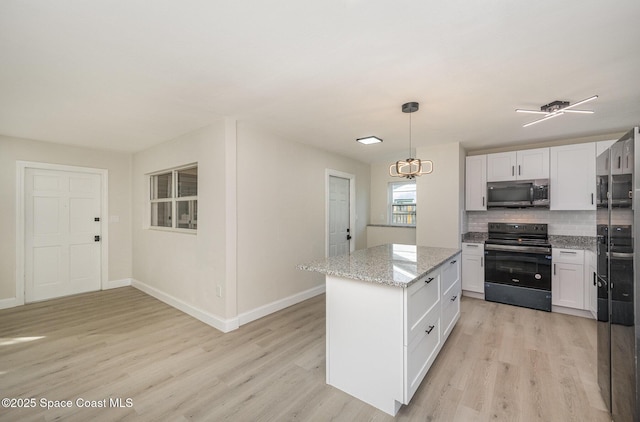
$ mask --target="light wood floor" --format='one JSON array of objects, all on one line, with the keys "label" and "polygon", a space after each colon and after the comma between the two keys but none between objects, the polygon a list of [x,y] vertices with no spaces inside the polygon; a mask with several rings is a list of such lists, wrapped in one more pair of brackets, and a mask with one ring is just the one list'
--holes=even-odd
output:
[{"label": "light wood floor", "polygon": [[[393,418],[325,384],[325,335],[324,296],[319,296],[223,335],[218,331],[130,287],[43,302],[0,311],[0,396],[57,400],[132,398],[132,408],[82,409],[75,407],[68,409],[0,409],[0,420],[14,421],[43,420],[112,421],[116,420],[287,421],[389,421]],[[463,298],[461,318],[410,405],[402,408],[396,419],[400,421],[609,421],[596,383],[596,328],[592,320]]]}]

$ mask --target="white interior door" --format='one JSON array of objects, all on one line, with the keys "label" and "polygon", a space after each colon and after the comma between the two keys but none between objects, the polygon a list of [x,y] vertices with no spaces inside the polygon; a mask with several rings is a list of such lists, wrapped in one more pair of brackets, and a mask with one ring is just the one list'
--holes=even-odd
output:
[{"label": "white interior door", "polygon": [[101,174],[27,168],[25,175],[25,298],[27,302],[36,301],[101,289],[101,243],[99,238],[101,226]]},{"label": "white interior door", "polygon": [[350,230],[350,180],[345,178],[330,176],[329,181],[329,256],[334,256],[350,253],[350,241],[351,237]]}]

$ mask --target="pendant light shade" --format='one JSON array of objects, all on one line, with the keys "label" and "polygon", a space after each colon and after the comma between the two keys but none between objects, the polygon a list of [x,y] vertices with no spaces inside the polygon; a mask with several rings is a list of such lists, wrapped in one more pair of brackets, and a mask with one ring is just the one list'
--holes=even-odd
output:
[{"label": "pendant light shade", "polygon": [[430,174],[433,170],[433,163],[429,160],[421,160],[417,158],[412,158],[411,139],[411,114],[419,109],[419,103],[415,102],[410,102],[402,105],[402,112],[409,113],[409,158],[405,160],[400,160],[390,165],[389,170],[389,175],[393,177],[401,177],[409,179],[413,179],[424,174]]}]

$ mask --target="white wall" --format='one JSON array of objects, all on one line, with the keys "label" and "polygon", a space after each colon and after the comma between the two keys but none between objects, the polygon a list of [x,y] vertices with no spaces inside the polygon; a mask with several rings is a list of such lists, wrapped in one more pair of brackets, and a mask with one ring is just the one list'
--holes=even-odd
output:
[{"label": "white wall", "polygon": [[[219,284],[226,294],[225,265],[226,252],[225,235],[225,133],[224,120],[133,155],[133,278],[148,288],[153,289],[164,297],[184,304],[190,308],[223,318],[228,317],[224,297],[216,296],[216,288]],[[194,162],[198,162],[198,234],[192,234],[162,231],[148,228],[148,173],[164,170]]]},{"label": "white wall", "polygon": [[109,256],[108,281],[127,279],[131,277],[132,266],[131,253],[132,249],[131,232],[131,154],[74,147],[46,142],[0,136],[0,210],[0,282],[0,300],[16,297],[16,245],[16,161],[30,161],[66,165],[107,169],[109,173],[109,216],[118,216],[119,222],[109,222]]},{"label": "white wall", "polygon": [[417,177],[417,212],[416,241],[417,245],[426,246],[460,248],[464,206],[464,174],[465,152],[459,143],[450,143],[417,149],[417,158],[433,161],[433,173]]},{"label": "white wall", "polygon": [[397,177],[393,177],[389,175],[389,168],[390,162],[381,162],[379,163],[372,163],[370,166],[371,188],[370,197],[370,207],[371,211],[370,220],[370,224],[389,224],[388,188],[389,182],[396,182],[404,180]]},{"label": "white wall", "polygon": [[286,140],[245,123],[238,122],[238,272],[238,312],[243,313],[325,284],[323,275],[297,270],[295,265],[325,257],[325,170],[331,169],[356,175],[356,226],[354,232],[357,249],[366,248],[366,225],[369,219],[369,165],[301,144]]},{"label": "white wall", "polygon": [[416,227],[400,227],[378,226],[370,226],[367,227],[367,247],[371,247],[390,243],[399,244],[416,245]]}]

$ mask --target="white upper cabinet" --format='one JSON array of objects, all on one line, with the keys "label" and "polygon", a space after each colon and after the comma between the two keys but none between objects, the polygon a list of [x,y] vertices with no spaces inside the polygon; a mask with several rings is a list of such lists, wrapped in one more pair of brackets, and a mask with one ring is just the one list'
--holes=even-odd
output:
[{"label": "white upper cabinet", "polygon": [[534,179],[549,179],[549,148],[540,148],[538,149],[534,149],[519,151],[517,153],[517,179],[523,180]]},{"label": "white upper cabinet", "polygon": [[631,174],[633,171],[633,164],[634,166],[632,139],[630,139],[623,142],[616,142],[611,148],[611,174]]},{"label": "white upper cabinet", "polygon": [[488,154],[487,157],[487,182],[516,180],[516,167],[517,163],[516,158],[516,151],[511,152]]},{"label": "white upper cabinet", "polygon": [[544,179],[549,179],[549,148],[534,149],[492,154],[487,154],[487,181],[491,182],[517,180]]},{"label": "white upper cabinet", "polygon": [[550,210],[596,210],[596,201],[596,143],[590,143],[550,147]]},{"label": "white upper cabinet", "polygon": [[487,155],[479,155],[477,156],[470,156],[466,157],[465,190],[465,209],[470,211],[479,210],[486,210],[487,176]]}]

